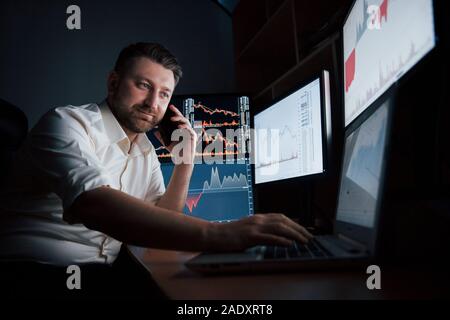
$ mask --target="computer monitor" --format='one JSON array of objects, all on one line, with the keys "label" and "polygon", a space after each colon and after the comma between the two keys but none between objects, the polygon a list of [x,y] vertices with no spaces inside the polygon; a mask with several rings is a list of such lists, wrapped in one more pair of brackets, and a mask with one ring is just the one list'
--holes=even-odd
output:
[{"label": "computer monitor", "polygon": [[343,27],[343,53],[344,75],[344,102],[345,126],[349,125],[360,114],[428,53],[435,47],[436,41],[432,0],[355,0]]},{"label": "computer monitor", "polygon": [[[248,156],[250,123],[250,100],[248,96],[232,93],[219,93],[217,94],[191,94],[177,95],[173,96],[170,103],[175,105],[189,121],[192,127],[198,135],[197,158],[196,164],[207,160],[217,159],[244,158]],[[158,157],[161,162],[171,162],[171,155],[156,139],[153,134],[149,133],[148,135],[156,149]]]},{"label": "computer monitor", "polygon": [[[212,164],[196,164],[192,175],[185,205],[183,210],[185,214],[195,217],[210,221],[221,222],[236,220],[254,214],[252,184],[252,175],[249,161],[247,159],[243,161],[237,161],[232,163]],[[173,171],[174,165],[170,163],[162,163],[161,168],[166,186],[168,183]]]},{"label": "computer monitor", "polygon": [[255,130],[254,137],[255,184],[267,183],[287,179],[292,179],[325,173],[326,164],[327,148],[331,138],[330,96],[329,73],[325,70],[311,80],[301,84],[285,96],[272,103],[260,113],[255,114],[253,121]]}]

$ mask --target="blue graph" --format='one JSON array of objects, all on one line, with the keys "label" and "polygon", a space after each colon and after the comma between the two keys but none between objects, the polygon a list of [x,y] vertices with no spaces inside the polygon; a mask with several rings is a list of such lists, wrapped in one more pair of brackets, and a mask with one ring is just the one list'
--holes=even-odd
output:
[{"label": "blue graph", "polygon": [[[244,163],[220,164],[196,164],[190,183],[188,194],[184,210],[185,214],[211,221],[227,221],[236,220],[249,215],[253,214],[253,198],[251,182],[252,181],[250,167],[248,160]],[[163,163],[161,167],[164,179],[167,187],[173,171],[173,164]]]}]

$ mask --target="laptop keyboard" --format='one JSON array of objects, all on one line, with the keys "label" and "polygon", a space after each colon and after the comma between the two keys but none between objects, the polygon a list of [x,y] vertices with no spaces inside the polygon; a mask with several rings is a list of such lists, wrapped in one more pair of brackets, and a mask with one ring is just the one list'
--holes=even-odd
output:
[{"label": "laptop keyboard", "polygon": [[303,244],[296,242],[291,246],[287,247],[283,246],[266,246],[266,249],[264,253],[264,259],[285,259],[308,258],[321,258],[331,256],[331,254],[327,251],[314,239],[312,239],[307,244]]}]

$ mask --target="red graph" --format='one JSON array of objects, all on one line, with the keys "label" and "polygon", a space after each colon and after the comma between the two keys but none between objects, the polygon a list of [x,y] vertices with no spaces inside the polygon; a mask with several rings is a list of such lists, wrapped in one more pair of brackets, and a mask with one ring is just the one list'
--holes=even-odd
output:
[{"label": "red graph", "polygon": [[211,109],[199,103],[200,104],[194,104],[194,108],[203,110],[205,113],[209,113],[211,115],[217,113],[222,113],[225,115],[229,115],[234,117],[238,117],[239,115],[236,113],[231,111],[220,109]]},{"label": "red graph", "polygon": [[383,17],[385,18],[385,22],[387,22],[388,10],[388,0],[383,0],[383,1],[380,6],[380,25],[383,18]]},{"label": "red graph", "polygon": [[[197,152],[195,153],[195,157],[204,157],[211,156],[209,157],[220,156],[235,155],[239,155],[239,152],[235,151],[213,152],[215,151],[211,152],[200,152],[202,153]],[[166,153],[162,154],[158,154],[158,158],[173,158],[173,155],[170,153]]]},{"label": "red graph", "polygon": [[239,155],[239,152],[235,151],[226,151],[222,152],[209,152],[197,153],[196,155],[207,157],[205,156],[218,156],[235,155]]},{"label": "red graph", "polygon": [[202,127],[224,127],[229,126],[231,127],[240,125],[238,124],[240,123],[232,119],[232,122],[214,123],[211,122],[213,121],[206,122],[208,121],[203,121],[202,123]]},{"label": "red graph", "polygon": [[354,79],[355,75],[355,71],[356,55],[355,49],[353,49],[350,55],[346,61],[345,64],[345,91],[348,92],[349,88],[351,85]]},{"label": "red graph", "polygon": [[238,144],[234,142],[229,141],[225,138],[224,138],[220,132],[217,132],[216,135],[210,135],[205,131],[207,130],[202,129],[202,134],[204,137],[204,139],[203,140],[208,144],[213,142],[217,140],[224,142],[226,147],[228,147],[233,146],[238,147]]},{"label": "red graph", "polygon": [[199,201],[203,193],[202,191],[201,193],[200,193],[196,195],[188,195],[186,201],[186,206],[187,206],[190,213],[192,213],[193,209],[196,207],[197,207]]}]

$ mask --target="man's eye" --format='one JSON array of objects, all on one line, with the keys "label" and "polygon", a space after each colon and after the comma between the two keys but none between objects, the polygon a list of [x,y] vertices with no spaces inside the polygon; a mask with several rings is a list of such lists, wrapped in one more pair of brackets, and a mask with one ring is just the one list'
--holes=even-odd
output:
[{"label": "man's eye", "polygon": [[163,98],[169,98],[169,94],[165,93],[163,93],[161,94]]},{"label": "man's eye", "polygon": [[147,83],[139,83],[139,86],[145,88],[146,89],[150,89],[151,87],[152,86]]}]

